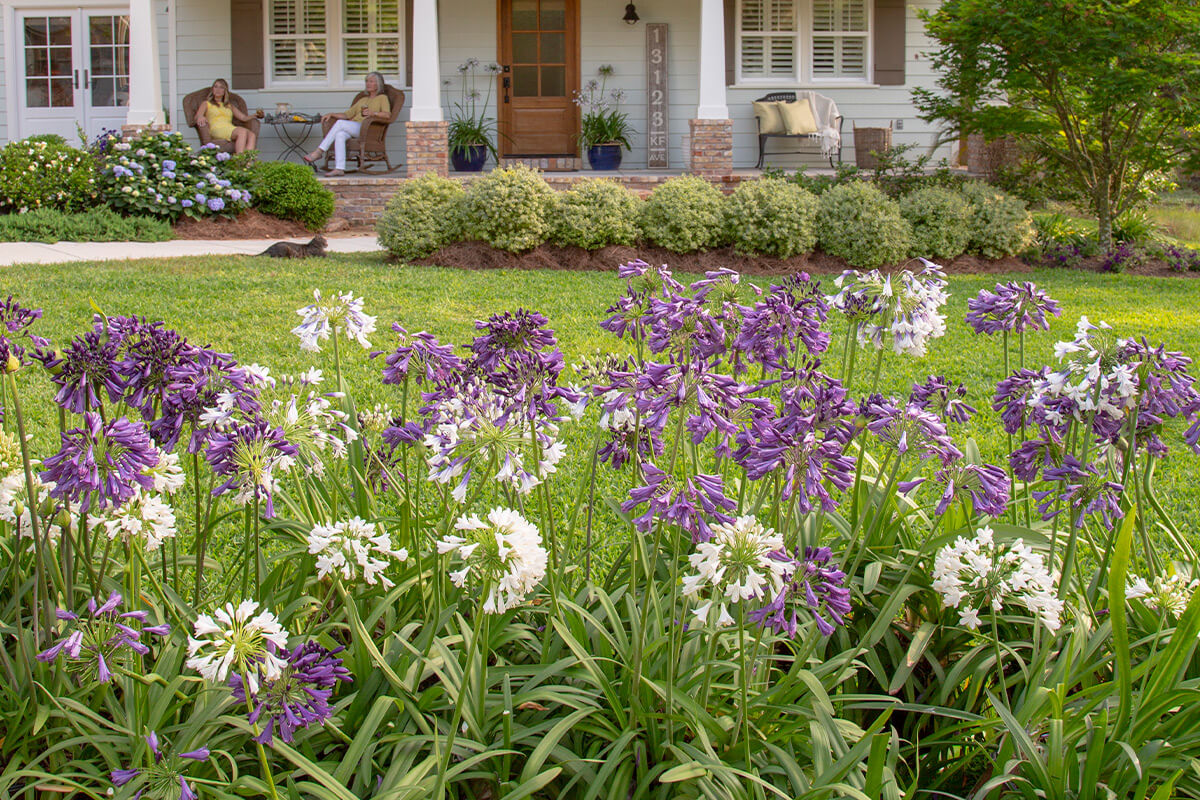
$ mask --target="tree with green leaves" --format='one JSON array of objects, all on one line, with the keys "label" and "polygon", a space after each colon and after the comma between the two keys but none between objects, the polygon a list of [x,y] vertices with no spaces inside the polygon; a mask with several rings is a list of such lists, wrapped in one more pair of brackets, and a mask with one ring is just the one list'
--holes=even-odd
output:
[{"label": "tree with green leaves", "polygon": [[931,59],[939,74],[937,90],[915,89],[915,102],[926,120],[943,122],[955,134],[981,133],[988,137],[1015,136],[1041,159],[1046,179],[1097,217],[1100,245],[1111,247],[1113,219],[1142,201],[1165,172],[1196,156],[1200,122],[1200,3],[1190,0],[948,0],[938,9],[921,13],[929,34],[938,46]]}]

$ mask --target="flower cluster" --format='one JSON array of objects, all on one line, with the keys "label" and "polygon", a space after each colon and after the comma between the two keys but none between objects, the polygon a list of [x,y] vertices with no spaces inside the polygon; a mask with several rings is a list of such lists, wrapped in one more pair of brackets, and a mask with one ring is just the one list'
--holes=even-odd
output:
[{"label": "flower cluster", "polygon": [[[263,744],[270,744],[276,731],[283,742],[292,743],[296,730],[323,723],[334,714],[329,702],[338,681],[352,682],[350,673],[336,656],[344,648],[338,647],[331,651],[312,641],[307,641],[288,652],[278,677],[266,681],[256,690],[251,691],[252,710],[249,716],[249,723],[261,725],[262,730],[255,740]],[[233,673],[229,679],[233,697],[244,705],[246,700],[245,687],[241,674]]]},{"label": "flower cluster", "polygon": [[793,555],[781,550],[775,552],[771,557],[783,564],[782,585],[771,599],[760,608],[750,613],[750,618],[782,635],[794,638],[799,630],[802,617],[811,618],[822,636],[830,636],[838,625],[842,625],[852,610],[845,572],[832,563],[832,550],[827,547],[807,547],[801,552],[798,547]]},{"label": "flower cluster", "polygon": [[166,636],[170,630],[169,624],[145,625],[149,613],[143,610],[120,612],[123,596],[114,591],[103,603],[98,604],[94,598],[88,600],[85,615],[61,609],[56,612],[57,618],[67,624],[56,643],[35,657],[42,662],[63,661],[67,670],[84,683],[95,681],[106,683],[113,679],[113,670],[135,653],[144,654],[149,653],[149,646],[142,640],[144,636]]},{"label": "flower cluster", "polygon": [[1171,615],[1174,619],[1179,619],[1183,614],[1200,584],[1200,579],[1188,579],[1184,574],[1173,573],[1166,576],[1158,575],[1150,582],[1140,576],[1132,575],[1126,589],[1126,599],[1139,599],[1148,607],[1159,612]]},{"label": "flower cluster", "polygon": [[394,549],[390,535],[376,523],[369,523],[357,516],[349,520],[337,522],[332,525],[316,525],[307,537],[307,547],[309,555],[317,555],[316,564],[319,579],[335,573],[347,582],[360,577],[369,585],[379,584],[388,589],[394,585],[382,572],[389,566],[389,558],[403,562],[408,560],[408,552],[405,548]]},{"label": "flower cluster", "polygon": [[212,143],[194,151],[179,132],[146,132],[127,142],[119,143],[105,154],[101,179],[102,189],[110,206],[125,213],[163,217],[173,220],[179,217],[234,216],[251,204],[251,193],[244,188],[236,186],[225,176],[220,151]]},{"label": "flower cluster", "polygon": [[996,544],[992,528],[984,526],[977,529],[974,538],[958,537],[955,542],[940,549],[935,557],[932,588],[942,595],[943,607],[959,609],[959,624],[975,630],[981,625],[980,611],[1000,612],[1006,605],[1018,604],[1035,616],[1052,632],[1057,631],[1062,622],[1063,604],[1054,593],[1058,578],[1049,571],[1041,554],[1035,552],[1019,538],[1008,545]]},{"label": "flower cluster", "polygon": [[[0,374],[15,371],[27,362],[27,351],[31,348],[38,348],[48,346],[48,341],[32,334],[29,329],[42,315],[42,310],[22,307],[10,294],[0,305]],[[4,410],[0,407],[0,422]]]},{"label": "flower cluster", "polygon": [[319,289],[314,291],[314,302],[296,311],[303,321],[291,331],[299,338],[302,351],[320,352],[319,342],[341,333],[367,350],[371,344],[366,337],[375,330],[376,317],[364,313],[364,301],[347,292],[323,299]]},{"label": "flower cluster", "polygon": [[946,328],[942,308],[947,300],[945,276],[936,265],[922,259],[925,267],[919,274],[905,269],[895,276],[885,275],[876,269],[865,273],[855,270],[847,270],[834,281],[840,291],[829,300],[831,306],[846,315],[856,327],[859,343],[881,349],[890,344],[896,353],[923,356],[930,341],[944,335]]},{"label": "flower cluster", "polygon": [[260,611],[258,602],[247,600],[234,607],[231,602],[213,614],[199,614],[194,625],[194,635],[189,637],[187,667],[196,670],[210,683],[225,683],[231,674],[243,675],[248,682],[252,694],[257,693],[260,678],[268,681],[278,679],[287,664],[275,654],[286,650],[288,635],[273,613],[265,609]]},{"label": "flower cluster", "polygon": [[772,553],[783,548],[783,538],[751,516],[742,516],[729,523],[720,523],[711,527],[711,539],[697,544],[696,551],[688,557],[689,564],[696,572],[683,578],[682,596],[698,595],[708,590],[712,595],[692,611],[701,622],[707,622],[714,604],[717,608],[717,626],[733,625],[734,619],[729,613],[727,603],[737,604],[756,599],[768,593],[778,594],[786,567],[782,560],[772,557]]},{"label": "flower cluster", "polygon": [[152,764],[142,768],[136,767],[114,770],[109,774],[113,785],[118,788],[134,783],[130,788],[140,787],[135,797],[144,797],[148,800],[198,800],[198,796],[189,785],[184,771],[187,767],[185,761],[202,762],[210,759],[210,750],[206,747],[176,754],[168,751],[155,732],[151,731],[145,740],[150,749]]},{"label": "flower cluster", "polygon": [[475,515],[462,515],[455,524],[455,530],[462,534],[449,534],[437,542],[437,553],[456,555],[463,565],[461,569],[450,573],[451,581],[460,588],[466,587],[483,594],[483,612],[491,614],[500,614],[519,605],[545,576],[548,556],[537,528],[515,511],[500,506],[488,512],[486,522]]},{"label": "flower cluster", "polygon": [[977,334],[1014,333],[1020,334],[1028,330],[1049,330],[1047,315],[1058,316],[1062,313],[1059,304],[1031,282],[1013,282],[996,284],[995,291],[981,290],[977,296],[968,300],[967,322]]},{"label": "flower cluster", "polygon": [[120,416],[105,424],[100,414],[89,412],[83,415],[81,427],[69,430],[61,435],[61,450],[45,461],[42,480],[55,485],[50,494],[67,502],[80,504],[83,512],[95,507],[122,506],[140,490],[153,489],[155,479],[146,473],[157,465],[161,453],[151,442],[145,426]]}]

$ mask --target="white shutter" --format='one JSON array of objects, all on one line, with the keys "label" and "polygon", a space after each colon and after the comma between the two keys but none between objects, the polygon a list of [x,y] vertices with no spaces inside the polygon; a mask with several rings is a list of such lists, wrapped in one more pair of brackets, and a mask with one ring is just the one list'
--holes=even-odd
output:
[{"label": "white shutter", "polygon": [[398,0],[344,0],[343,13],[344,75],[349,76],[361,76],[376,70],[387,76],[400,76],[400,45],[399,30],[400,8]]},{"label": "white shutter", "polygon": [[861,79],[867,78],[867,64],[869,29],[869,11],[866,0],[813,0],[812,72],[814,77],[823,78],[843,77]]},{"label": "white shutter", "polygon": [[268,32],[272,73],[273,79],[296,80],[323,80],[327,74],[326,6],[324,0],[271,0],[269,8],[270,16]]},{"label": "white shutter", "polygon": [[770,77],[783,78],[795,76],[797,59],[797,0],[741,0],[739,14],[741,35],[740,44],[740,72],[743,77]]}]

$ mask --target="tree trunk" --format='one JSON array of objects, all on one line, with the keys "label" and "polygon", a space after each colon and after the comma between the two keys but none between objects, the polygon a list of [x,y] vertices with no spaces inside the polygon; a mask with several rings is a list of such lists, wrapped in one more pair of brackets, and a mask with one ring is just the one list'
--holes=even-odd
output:
[{"label": "tree trunk", "polygon": [[1109,252],[1112,248],[1112,208],[1110,195],[1106,184],[1098,187],[1095,192],[1094,198],[1098,229],[1097,239],[1102,252]]}]

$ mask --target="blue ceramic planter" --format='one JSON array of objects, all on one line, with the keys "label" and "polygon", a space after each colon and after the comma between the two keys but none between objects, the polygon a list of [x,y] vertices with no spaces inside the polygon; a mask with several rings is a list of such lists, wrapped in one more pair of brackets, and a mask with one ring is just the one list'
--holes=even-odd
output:
[{"label": "blue ceramic planter", "polygon": [[476,145],[468,145],[463,149],[452,149],[450,153],[450,160],[455,171],[462,172],[477,172],[482,170],[488,154],[486,145],[480,144]]},{"label": "blue ceramic planter", "polygon": [[592,169],[600,171],[607,170],[615,170],[619,168],[622,158],[622,144],[603,144],[589,147],[587,151],[588,162]]}]

